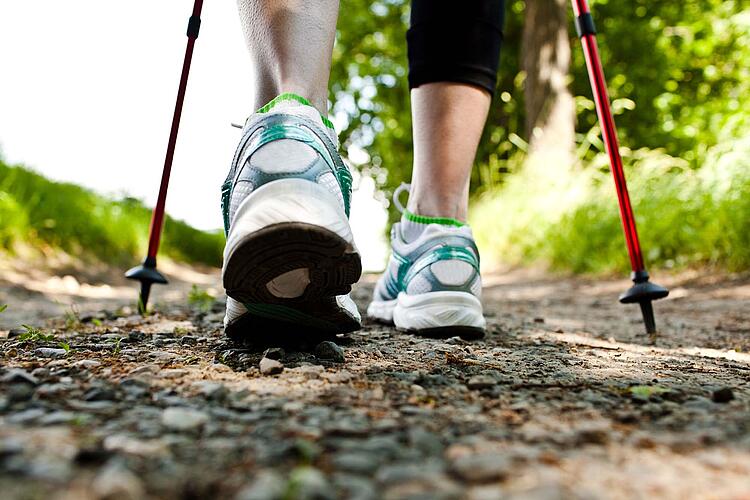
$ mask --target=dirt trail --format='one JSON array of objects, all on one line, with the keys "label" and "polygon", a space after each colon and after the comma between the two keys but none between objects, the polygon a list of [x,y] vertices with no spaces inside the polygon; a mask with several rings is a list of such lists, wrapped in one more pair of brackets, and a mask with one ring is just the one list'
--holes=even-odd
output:
[{"label": "dirt trail", "polygon": [[[190,310],[183,299],[168,301],[151,317],[101,315],[45,330],[56,337],[21,340],[15,332],[0,339],[0,491],[11,498],[357,498],[488,499],[511,498],[750,498],[750,276],[704,277],[690,273],[659,279],[674,290],[671,298],[656,305],[661,334],[654,338],[644,335],[637,308],[621,306],[614,300],[627,281],[569,279],[521,271],[487,277],[484,300],[490,328],[483,341],[421,339],[370,323],[359,332],[301,352],[272,350],[261,364],[262,350],[230,344],[221,335],[221,302],[205,313]],[[356,287],[354,297],[363,309],[372,288],[372,278]],[[12,306],[18,290],[5,287],[0,296]],[[280,370],[281,374],[265,375],[259,370]]]}]

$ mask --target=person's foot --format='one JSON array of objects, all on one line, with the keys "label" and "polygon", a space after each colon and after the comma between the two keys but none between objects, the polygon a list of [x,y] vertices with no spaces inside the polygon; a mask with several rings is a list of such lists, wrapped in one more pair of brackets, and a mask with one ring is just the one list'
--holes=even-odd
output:
[{"label": "person's foot", "polygon": [[230,337],[253,339],[287,333],[304,337],[335,334],[356,330],[361,326],[360,314],[348,294],[361,273],[361,264],[348,221],[351,192],[351,174],[338,155],[336,135],[331,124],[301,97],[291,94],[282,94],[248,118],[227,179],[222,187],[222,210],[227,238],[222,276],[227,295],[225,330]]},{"label": "person's foot", "polygon": [[464,338],[482,338],[486,323],[482,314],[481,295],[481,280],[479,272],[479,255],[470,227],[452,219],[424,217],[405,211],[401,222],[394,225],[391,231],[391,242],[392,250],[387,269],[376,285],[373,299],[367,310],[368,317],[387,323],[393,323],[397,328],[425,336],[440,337],[460,336]]}]

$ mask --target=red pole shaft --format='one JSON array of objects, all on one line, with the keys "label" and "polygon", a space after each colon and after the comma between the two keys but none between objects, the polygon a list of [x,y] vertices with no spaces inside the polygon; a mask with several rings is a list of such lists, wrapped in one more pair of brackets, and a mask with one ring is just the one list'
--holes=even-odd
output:
[{"label": "red pole shaft", "polygon": [[[620,153],[616,130],[609,99],[595,35],[589,33],[581,35],[581,42],[583,47],[585,60],[595,100],[598,117],[601,127],[606,150],[608,154],[618,197],[621,219],[633,272],[644,270],[644,263],[636,226]],[[576,17],[590,13],[589,7],[586,0],[572,0],[573,10]]]},{"label": "red pole shaft", "polygon": [[[197,29],[191,33],[189,29],[187,44],[178,91],[163,170],[157,202],[153,211],[149,231],[149,242],[147,254],[148,258],[155,259],[159,246],[164,220],[166,198],[180,121],[195,41],[197,37]],[[203,0],[195,0],[191,19],[199,19],[202,8]]]}]

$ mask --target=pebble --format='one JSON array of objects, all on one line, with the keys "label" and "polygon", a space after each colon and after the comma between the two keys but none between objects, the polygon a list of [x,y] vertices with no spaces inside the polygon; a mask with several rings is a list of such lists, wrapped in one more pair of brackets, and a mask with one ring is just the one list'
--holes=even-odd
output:
[{"label": "pebble", "polygon": [[342,473],[333,473],[333,481],[335,485],[343,494],[342,498],[361,500],[375,500],[380,498],[373,483],[369,478],[365,478],[361,476]]},{"label": "pebble", "polygon": [[330,341],[325,341],[320,343],[315,347],[314,352],[315,356],[320,359],[330,361],[336,363],[342,363],[345,361],[345,357],[343,349],[335,343]]},{"label": "pebble", "polygon": [[26,331],[28,330],[21,328],[13,328],[9,330],[8,335],[8,339],[16,338],[28,332]]},{"label": "pebble", "polygon": [[189,373],[188,370],[180,368],[172,368],[170,369],[164,369],[158,374],[163,378],[172,379],[185,377]]},{"label": "pebble", "polygon": [[283,500],[285,493],[285,483],[281,475],[273,471],[260,471],[250,484],[239,491],[235,497],[235,500]]},{"label": "pebble", "polygon": [[259,367],[261,374],[266,375],[272,375],[281,373],[284,369],[284,365],[280,362],[274,359],[263,357],[259,363]]},{"label": "pebble", "polygon": [[716,403],[727,403],[734,399],[734,394],[731,388],[727,387],[722,387],[712,392],[712,401]]},{"label": "pebble", "polygon": [[103,442],[103,449],[110,451],[116,451],[132,455],[141,456],[166,456],[169,452],[166,443],[160,440],[143,440],[120,434],[114,434],[106,437]]},{"label": "pebble", "polygon": [[485,374],[480,374],[471,377],[467,383],[467,387],[472,390],[479,390],[491,388],[497,384],[497,380],[495,378]]},{"label": "pebble", "polygon": [[338,470],[369,476],[378,468],[379,464],[377,457],[369,453],[354,451],[347,451],[336,454],[332,459],[332,465]]},{"label": "pebble", "polygon": [[284,349],[276,347],[272,347],[265,350],[262,357],[275,360],[279,360],[279,361],[283,359],[285,355]]},{"label": "pebble", "polygon": [[292,471],[289,478],[289,489],[297,494],[293,497],[297,500],[334,500],[335,494],[324,474],[318,469],[311,467],[299,467]]},{"label": "pebble", "polygon": [[161,420],[164,426],[172,430],[184,432],[195,431],[200,429],[205,425],[208,420],[208,415],[204,412],[188,408],[176,407],[171,407],[164,410]]},{"label": "pebble", "polygon": [[74,367],[87,369],[94,368],[102,365],[100,361],[89,359],[85,359],[76,362],[71,365]]},{"label": "pebble", "polygon": [[7,384],[22,384],[27,385],[34,386],[38,385],[39,381],[32,375],[25,371],[20,369],[10,369],[0,380],[0,382]]},{"label": "pebble", "polygon": [[119,385],[122,390],[127,394],[134,398],[138,398],[148,393],[149,386],[148,382],[140,379],[134,378],[127,378],[120,381]]},{"label": "pebble", "polygon": [[30,409],[24,410],[10,415],[6,417],[6,421],[10,423],[17,424],[26,424],[35,421],[47,413],[41,408],[32,408]]},{"label": "pebble", "polygon": [[52,425],[67,424],[79,421],[85,418],[83,414],[65,411],[55,411],[45,415],[38,420],[39,425]]},{"label": "pebble", "polygon": [[197,337],[192,336],[188,335],[186,335],[180,338],[180,344],[185,345],[197,345],[198,341]]},{"label": "pebble", "polygon": [[481,482],[504,479],[509,474],[511,467],[511,462],[506,454],[495,452],[487,452],[489,453],[472,454],[464,455],[454,460],[451,465],[451,471],[464,480],[472,482]]},{"label": "pebble", "polygon": [[208,400],[217,401],[223,401],[226,399],[230,392],[222,383],[210,381],[200,381],[195,384],[199,389],[200,394]]},{"label": "pebble", "polygon": [[114,390],[110,388],[106,387],[93,387],[87,391],[84,395],[83,399],[87,401],[112,401],[116,399],[116,394]]},{"label": "pebble", "polygon": [[34,355],[38,357],[47,358],[59,359],[67,356],[68,352],[64,349],[58,348],[38,348],[34,350]]},{"label": "pebble", "polygon": [[92,484],[92,488],[97,497],[104,499],[115,498],[119,500],[135,500],[144,498],[145,494],[143,486],[139,478],[118,462],[116,462],[105,467],[95,478]]},{"label": "pebble", "polygon": [[576,430],[575,435],[576,441],[579,445],[588,444],[593,444],[604,445],[609,441],[610,435],[610,428],[603,422],[601,423],[589,423],[582,426]]}]

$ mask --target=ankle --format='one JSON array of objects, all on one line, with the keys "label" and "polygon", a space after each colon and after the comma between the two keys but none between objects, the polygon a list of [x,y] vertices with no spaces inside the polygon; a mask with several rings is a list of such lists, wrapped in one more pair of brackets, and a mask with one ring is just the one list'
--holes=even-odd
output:
[{"label": "ankle", "polygon": [[459,222],[465,224],[467,220],[467,203],[462,202],[458,203],[451,203],[447,202],[443,199],[433,201],[429,200],[410,199],[405,212],[415,217],[419,217],[427,219],[445,219]]},{"label": "ankle", "polygon": [[296,96],[298,101],[309,106],[316,108],[321,115],[327,116],[327,97],[325,93],[316,92],[298,85],[290,84],[274,84],[259,90],[255,95],[253,104],[255,110],[260,109],[272,102],[280,96]]}]

